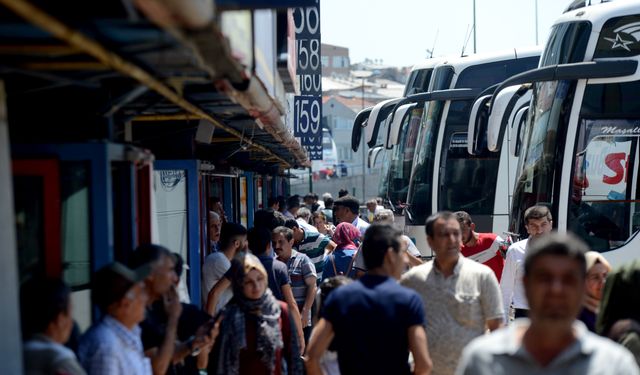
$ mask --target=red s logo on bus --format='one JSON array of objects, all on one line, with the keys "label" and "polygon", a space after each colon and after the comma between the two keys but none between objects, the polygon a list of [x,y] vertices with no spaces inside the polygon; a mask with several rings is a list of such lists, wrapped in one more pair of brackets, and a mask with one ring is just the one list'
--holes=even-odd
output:
[{"label": "red s logo on bus", "polygon": [[612,153],[606,156],[605,163],[615,174],[614,176],[603,175],[603,182],[608,184],[615,185],[619,184],[624,178],[626,182],[625,176],[628,165],[628,159],[625,152],[618,153]]}]

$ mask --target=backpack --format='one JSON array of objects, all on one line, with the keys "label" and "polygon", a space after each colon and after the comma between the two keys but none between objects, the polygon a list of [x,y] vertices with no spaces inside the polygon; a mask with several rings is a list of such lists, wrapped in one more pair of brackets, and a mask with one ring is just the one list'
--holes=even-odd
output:
[{"label": "backpack", "polygon": [[335,277],[336,276],[347,276],[351,273],[353,265],[354,262],[358,253],[358,250],[356,250],[353,255],[351,260],[347,268],[347,274],[345,275],[345,273],[341,271],[339,273],[337,270],[335,260],[335,253],[331,255],[330,259],[333,267]]}]

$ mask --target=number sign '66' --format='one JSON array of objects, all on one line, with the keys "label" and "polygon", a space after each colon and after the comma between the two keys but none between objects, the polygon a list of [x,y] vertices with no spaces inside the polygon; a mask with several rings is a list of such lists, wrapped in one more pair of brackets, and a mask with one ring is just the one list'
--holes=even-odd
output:
[{"label": "number sign '66'", "polygon": [[321,130],[321,97],[305,96],[294,96],[294,136],[299,137],[317,137],[322,135]]}]

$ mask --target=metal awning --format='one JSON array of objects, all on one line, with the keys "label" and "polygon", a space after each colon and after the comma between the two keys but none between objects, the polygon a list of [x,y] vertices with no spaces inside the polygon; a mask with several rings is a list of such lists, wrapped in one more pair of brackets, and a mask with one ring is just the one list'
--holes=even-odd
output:
[{"label": "metal awning", "polygon": [[110,2],[100,5],[76,1],[56,2],[13,0],[0,0],[0,4],[12,9],[18,17],[7,12],[0,16],[0,76],[29,77],[25,92],[57,89],[61,87],[76,86],[99,90],[108,87],[119,95],[105,103],[104,116],[117,115],[117,119],[126,122],[166,121],[191,123],[195,120],[206,120],[216,128],[214,142],[204,155],[223,157],[233,154],[228,161],[250,170],[254,159],[260,167],[281,169],[309,165],[307,154],[281,121],[282,110],[257,77],[248,75],[231,55],[228,45],[213,23],[196,31],[160,27],[141,17],[133,17],[125,2]]}]

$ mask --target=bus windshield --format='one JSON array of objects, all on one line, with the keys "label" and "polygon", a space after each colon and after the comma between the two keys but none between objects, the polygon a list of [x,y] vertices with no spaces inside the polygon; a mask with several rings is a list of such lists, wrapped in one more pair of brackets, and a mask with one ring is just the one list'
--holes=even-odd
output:
[{"label": "bus windshield", "polygon": [[462,210],[467,212],[474,217],[478,215],[491,215],[493,212],[495,197],[491,192],[495,190],[495,182],[497,178],[499,159],[499,153],[490,152],[485,148],[479,155],[470,155],[467,151],[467,126],[447,126],[444,136],[444,142],[443,157],[447,159],[442,161],[446,167],[441,170],[438,210],[444,210],[457,211]]},{"label": "bus windshield", "polygon": [[[526,236],[523,219],[524,212],[527,208],[537,204],[544,204],[550,206],[553,216],[557,217],[558,209],[557,204],[553,197],[553,192],[558,190],[560,182],[555,173],[561,171],[562,160],[558,157],[564,148],[564,139],[575,91],[575,81],[549,81],[534,84],[529,116],[525,125],[513,196],[511,221],[509,227],[510,231]],[[541,59],[541,66],[579,62],[583,60],[591,29],[591,23],[585,21],[560,24],[554,26]]]},{"label": "bus windshield", "polygon": [[389,170],[388,175],[388,180],[384,182],[388,189],[385,196],[396,209],[398,214],[406,201],[413,158],[420,128],[420,121],[423,111],[423,107],[413,109],[402,125],[399,138],[398,143],[390,153],[390,160],[387,160]]},{"label": "bus windshield", "polygon": [[638,179],[640,123],[640,82],[588,85],[585,91],[578,128],[574,153],[567,224],[567,229],[573,232],[587,242],[592,250],[603,252],[622,246],[640,227],[640,207]]},{"label": "bus windshield", "polygon": [[[525,235],[523,219],[524,210],[534,205],[540,204],[552,206],[552,198],[550,194],[553,190],[555,181],[555,172],[561,170],[561,158],[556,157],[559,133],[565,128],[558,126],[561,121],[567,124],[573,95],[568,93],[573,91],[575,84],[567,81],[552,81],[535,84],[529,119],[524,131],[521,155],[518,167],[519,173],[515,183],[513,203],[514,212],[519,213],[513,215],[510,230]],[[557,209],[551,211],[557,214]]]},{"label": "bus windshield", "polygon": [[[442,112],[442,108],[445,103],[440,101],[425,102],[422,108],[422,114],[418,128],[416,145],[410,182],[408,191],[409,195],[408,201],[410,204],[407,209],[408,214],[406,218],[407,222],[414,225],[420,225],[424,223],[425,219],[430,214],[432,202],[431,191],[435,145],[436,141],[434,135],[437,134],[437,127],[439,123]],[[436,69],[433,73],[433,77],[430,87],[431,91],[442,90],[449,88],[454,74],[453,67],[445,65]]]},{"label": "bus windshield", "polygon": [[415,71],[411,73],[407,82],[403,95],[405,97],[409,95],[425,92],[428,88],[428,85],[430,81],[433,69],[421,69]]},{"label": "bus windshield", "polygon": [[[473,215],[492,215],[495,198],[495,183],[498,171],[499,155],[488,152],[475,156],[468,154],[466,147],[467,125],[473,100],[458,100],[454,101],[432,101],[428,107],[426,120],[421,124],[417,152],[414,161],[414,171],[410,185],[409,204],[410,222],[414,225],[423,223],[432,212],[433,178],[433,171],[436,152],[440,152],[440,174],[437,206],[437,210],[464,210]],[[456,88],[482,89],[502,81],[516,73],[532,69],[537,66],[538,56],[516,59],[495,61],[469,66],[461,71],[455,85]],[[436,150],[436,141],[444,108],[447,109],[442,150]],[[438,80],[437,71],[434,80]]]},{"label": "bus windshield", "polygon": [[423,110],[423,116],[421,117],[418,135],[417,153],[414,157],[413,173],[410,183],[409,189],[411,197],[408,209],[409,215],[407,216],[408,222],[414,225],[419,225],[423,223],[431,211],[432,193],[431,189],[433,173],[437,128],[445,102],[439,101],[425,102]]}]

